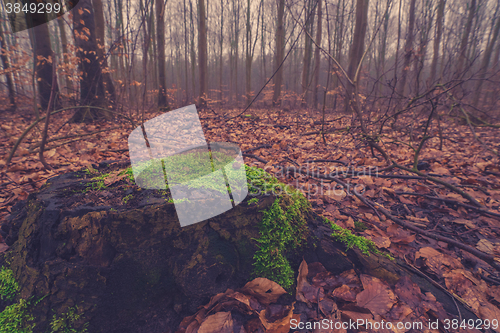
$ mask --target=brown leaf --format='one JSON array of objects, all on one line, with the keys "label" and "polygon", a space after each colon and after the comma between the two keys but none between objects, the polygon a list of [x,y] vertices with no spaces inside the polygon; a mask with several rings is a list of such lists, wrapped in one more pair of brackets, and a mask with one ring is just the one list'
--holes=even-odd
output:
[{"label": "brown leaf", "polygon": [[266,333],[285,333],[289,332],[290,328],[290,322],[293,316],[294,304],[296,303],[293,303],[288,311],[286,316],[272,322],[268,321],[266,317],[267,310],[262,310],[259,314],[259,318],[262,324],[266,329]]},{"label": "brown leaf", "polygon": [[319,287],[311,286],[307,280],[308,270],[308,266],[305,260],[303,260],[300,266],[298,275],[297,279],[296,300],[304,302],[310,306],[311,306],[311,302],[317,302],[319,296],[320,300],[324,295],[323,288]]},{"label": "brown leaf", "polygon": [[356,298],[358,306],[366,308],[370,310],[373,314],[377,314],[382,315],[388,312],[396,302],[396,298],[394,294],[390,288],[377,278],[367,275],[362,274],[360,277],[363,285],[364,290],[358,294]]},{"label": "brown leaf", "polygon": [[0,253],[6,252],[9,248],[9,246],[8,245],[4,243],[0,243]]},{"label": "brown leaf", "polygon": [[399,299],[411,307],[414,308],[419,305],[422,301],[423,295],[418,285],[413,282],[408,276],[404,276],[400,278],[395,287],[395,292]]},{"label": "brown leaf", "polygon": [[491,255],[494,255],[495,244],[492,243],[486,239],[480,239],[476,245],[476,248],[481,251]]},{"label": "brown leaf", "polygon": [[341,287],[337,288],[332,292],[332,296],[346,301],[350,301],[351,302],[356,301],[356,295],[357,295],[359,291],[360,290],[356,288],[352,288],[346,285],[342,285]]},{"label": "brown leaf", "polygon": [[231,316],[231,312],[219,312],[206,318],[199,328],[198,333],[233,333],[233,321]]},{"label": "brown leaf", "polygon": [[255,297],[260,302],[265,305],[276,302],[278,298],[287,292],[280,286],[276,283],[265,278],[256,278],[245,285],[241,290],[244,293]]},{"label": "brown leaf", "polygon": [[462,264],[458,260],[447,255],[441,253],[433,248],[429,247],[424,247],[419,250],[415,255],[415,259],[421,258],[425,258],[425,265],[434,272],[439,275],[441,275],[454,269],[462,268]]}]

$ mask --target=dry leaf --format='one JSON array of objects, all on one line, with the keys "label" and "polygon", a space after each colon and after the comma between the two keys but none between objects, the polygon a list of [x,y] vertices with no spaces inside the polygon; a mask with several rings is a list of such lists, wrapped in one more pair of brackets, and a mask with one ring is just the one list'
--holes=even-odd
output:
[{"label": "dry leaf", "polygon": [[486,239],[480,239],[476,245],[476,248],[481,251],[491,255],[494,255],[495,244],[492,243]]},{"label": "dry leaf", "polygon": [[441,253],[433,248],[429,247],[424,247],[419,250],[415,255],[415,259],[422,258],[426,258],[425,265],[431,270],[439,275],[441,275],[454,269],[462,268],[462,264],[458,260],[447,255]]},{"label": "dry leaf", "polygon": [[245,285],[241,290],[243,292],[250,295],[255,297],[258,301],[265,305],[276,302],[278,298],[287,292],[280,286],[276,283],[265,278],[256,278]]},{"label": "dry leaf", "polygon": [[206,318],[198,329],[198,333],[233,333],[233,321],[231,316],[231,312],[219,312]]},{"label": "dry leaf", "polygon": [[382,315],[388,312],[396,302],[396,297],[390,288],[377,278],[367,275],[362,274],[360,277],[363,285],[364,290],[358,294],[356,298],[358,306],[366,308],[370,310],[373,314],[377,314]]}]

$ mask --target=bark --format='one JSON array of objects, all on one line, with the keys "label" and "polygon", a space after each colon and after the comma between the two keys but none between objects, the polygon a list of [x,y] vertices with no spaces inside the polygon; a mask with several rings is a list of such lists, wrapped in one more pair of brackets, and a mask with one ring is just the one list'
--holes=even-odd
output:
[{"label": "bark", "polygon": [[476,0],[471,0],[469,7],[469,14],[467,20],[466,26],[461,40],[459,51],[459,57],[456,70],[456,77],[462,76],[466,59],[466,54],[468,43],[469,37],[472,27],[472,25],[476,10]]},{"label": "bark", "polygon": [[[367,17],[369,4],[369,0],[357,0],[356,5],[356,18],[354,34],[349,56],[350,60],[347,73],[350,79],[354,82],[356,71],[359,65],[364,51],[364,43],[367,25]],[[346,86],[346,90],[345,103],[346,111],[352,110],[351,102],[353,102],[354,86],[348,83]]]},{"label": "bark", "polygon": [[436,25],[433,56],[431,65],[429,82],[432,84],[436,77],[438,59],[439,57],[439,49],[442,36],[443,26],[443,21],[445,4],[445,0],[439,0],[437,12]]},{"label": "bark", "polygon": [[251,99],[251,75],[252,57],[252,53],[251,48],[252,40],[250,20],[250,9],[251,1],[247,0],[247,6],[246,29],[246,47],[245,76],[245,84],[246,102],[248,106]]},{"label": "bark", "polygon": [[284,56],[284,21],[283,23],[285,4],[285,0],[278,0],[277,26],[276,33],[275,63],[274,67],[277,72],[273,80],[274,86],[273,101],[273,105],[276,106],[280,104],[281,100],[281,87],[283,79],[283,68],[279,68],[279,67],[283,60]]},{"label": "bark", "polygon": [[[96,35],[94,13],[92,5],[90,0],[80,0],[78,4],[73,10],[74,22],[73,26],[75,38],[75,45],[78,51],[77,54],[79,58],[80,84],[80,104],[84,106],[106,107],[105,93],[102,74],[97,53]],[[72,119],[73,122],[78,122],[91,121],[101,117],[110,118],[110,114],[93,108],[81,108],[77,110]]]},{"label": "bark", "polygon": [[40,103],[42,110],[46,110],[48,106],[52,85],[53,83],[55,86],[55,94],[59,97],[55,99],[56,106],[60,106],[59,89],[58,90],[57,79],[54,83],[52,80],[53,52],[51,48],[50,34],[48,28],[48,24],[40,24],[40,22],[46,22],[46,18],[45,14],[38,14],[40,13],[31,14],[31,13],[26,16],[28,21],[31,21],[33,25],[33,41],[32,39],[33,51],[36,56],[37,61],[36,68],[36,76],[38,84],[38,92]]},{"label": "bark", "polygon": [[207,103],[207,76],[206,78],[207,70],[207,36],[206,17],[205,0],[198,0],[198,14],[199,19],[198,32],[198,49],[199,53],[198,57],[199,63],[200,84],[200,88],[199,103],[201,107],[206,107]]},{"label": "bark", "polygon": [[[314,22],[314,16],[309,14],[311,11],[314,5],[312,0],[308,0],[308,10],[305,11],[306,18],[305,29],[309,34],[304,33],[304,50],[303,59],[302,82],[302,102],[301,100],[302,107],[305,107],[307,103],[307,97],[310,85],[310,72],[312,49],[312,41],[309,35],[313,36],[312,35],[312,31]],[[307,18],[310,17],[310,19]]]},{"label": "bark", "polygon": [[158,108],[161,110],[168,110],[169,106],[166,88],[165,48],[165,42],[164,19],[165,7],[164,0],[156,0],[156,10],[157,38],[157,49],[158,71],[158,84],[159,88],[158,101]]},{"label": "bark", "polygon": [[386,59],[387,41],[388,30],[389,20],[389,5],[387,5],[384,13],[383,22],[383,32],[381,37],[380,52],[377,70],[378,91],[381,95],[382,92],[382,77],[385,76],[385,63]]},{"label": "bark", "polygon": [[[65,24],[64,20],[62,18],[58,18],[57,21],[58,26],[60,34],[61,41],[63,54],[63,59],[65,64],[69,64],[69,53],[67,45],[68,45],[65,28],[64,24]],[[69,94],[73,94],[74,92],[74,87],[73,82],[69,77],[65,77],[65,80],[66,90]]]},{"label": "bark", "polygon": [[221,106],[223,103],[223,84],[222,86],[223,78],[222,80],[223,74],[223,47],[224,37],[223,33],[224,21],[224,4],[223,0],[220,1],[221,11],[220,27],[219,54],[219,94],[218,99]]},{"label": "bark", "polygon": [[415,11],[416,0],[410,0],[409,17],[409,22],[406,41],[404,51],[405,52],[402,72],[401,79],[398,91],[400,95],[405,95],[406,82],[408,74],[410,67],[412,56],[414,52],[413,48],[414,36]]},{"label": "bark", "polygon": [[477,107],[480,98],[482,85],[483,85],[484,81],[491,58],[496,41],[497,41],[500,30],[500,17],[496,18],[496,22],[493,31],[493,35],[487,46],[482,60],[481,67],[479,75],[479,79],[476,84],[474,96],[473,101],[473,105]]},{"label": "bark", "polygon": [[97,44],[97,53],[99,61],[101,65],[104,87],[106,91],[109,95],[110,99],[113,103],[116,101],[116,95],[114,85],[108,68],[107,57],[104,51],[105,49],[105,33],[104,12],[102,0],[93,0],[95,17],[96,40]]},{"label": "bark", "polygon": [[3,28],[0,23],[0,57],[2,61],[3,68],[5,72],[10,104],[8,108],[12,111],[15,111],[17,107],[15,99],[15,91],[12,77],[10,71],[11,66],[9,58],[6,52],[7,50],[4,33],[3,32]]},{"label": "bark", "polygon": [[[313,99],[313,104],[314,108],[318,109],[318,90],[320,66],[320,51],[319,47],[315,47],[315,61],[314,76]],[[316,44],[321,46],[322,30],[322,1],[320,0],[318,2],[317,16],[318,16],[316,36]]]}]

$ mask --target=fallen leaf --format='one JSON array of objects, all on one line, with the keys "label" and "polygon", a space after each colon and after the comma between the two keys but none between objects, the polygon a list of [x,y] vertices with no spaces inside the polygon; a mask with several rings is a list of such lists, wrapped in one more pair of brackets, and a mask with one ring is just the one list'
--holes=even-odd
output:
[{"label": "fallen leaf", "polygon": [[356,296],[357,305],[368,309],[374,314],[382,315],[388,312],[396,302],[396,297],[390,288],[377,278],[367,275],[363,274],[360,276],[363,286],[364,290]]},{"label": "fallen leaf", "polygon": [[287,292],[280,286],[276,283],[265,278],[256,278],[245,285],[241,290],[243,292],[250,295],[255,297],[258,301],[265,305],[276,302],[278,298]]},{"label": "fallen leaf", "polygon": [[231,312],[219,312],[206,318],[198,329],[198,333],[233,333],[233,321],[231,316]]},{"label": "fallen leaf", "polygon": [[308,269],[308,265],[304,259],[299,267],[299,270],[297,279],[296,298],[299,302],[300,301],[304,302],[310,306],[312,302],[316,302],[324,296],[323,288],[319,287],[313,286],[307,281]]},{"label": "fallen leaf", "polygon": [[476,248],[481,251],[491,255],[495,254],[494,253],[495,245],[486,239],[480,239],[476,245]]},{"label": "fallen leaf", "polygon": [[449,256],[441,253],[433,248],[429,247],[424,247],[419,250],[415,255],[415,259],[421,258],[425,258],[425,265],[436,274],[441,275],[454,269],[462,268],[461,262],[456,259]]}]

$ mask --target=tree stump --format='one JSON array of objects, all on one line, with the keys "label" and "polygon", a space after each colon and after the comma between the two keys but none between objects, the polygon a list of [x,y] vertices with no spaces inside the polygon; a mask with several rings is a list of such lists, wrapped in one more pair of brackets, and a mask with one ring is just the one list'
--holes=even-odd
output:
[{"label": "tree stump", "polygon": [[[45,332],[53,320],[73,308],[80,316],[73,324],[77,329],[87,325],[90,332],[141,332],[154,333],[173,332],[184,317],[191,315],[217,293],[240,288],[253,277],[254,256],[258,248],[256,239],[260,237],[259,224],[265,212],[277,198],[272,195],[261,195],[257,204],[247,198],[243,203],[223,214],[202,222],[182,228],[178,222],[174,205],[166,201],[163,195],[154,190],[143,190],[130,186],[91,190],[92,179],[83,172],[74,172],[53,178],[39,191],[15,206],[9,219],[2,229],[8,232],[6,240],[11,249],[6,253],[3,264],[11,268],[19,285],[19,297],[32,300],[31,312],[35,319],[35,332]],[[309,262],[321,262],[326,269],[336,274],[353,268],[379,277],[394,285],[401,275],[410,274],[396,263],[375,255],[367,257],[358,251],[347,251],[330,237],[332,231],[319,216],[310,211],[305,213],[307,224],[307,245],[289,255],[290,265],[296,273],[302,258]],[[125,196],[130,198],[123,204]]]}]

